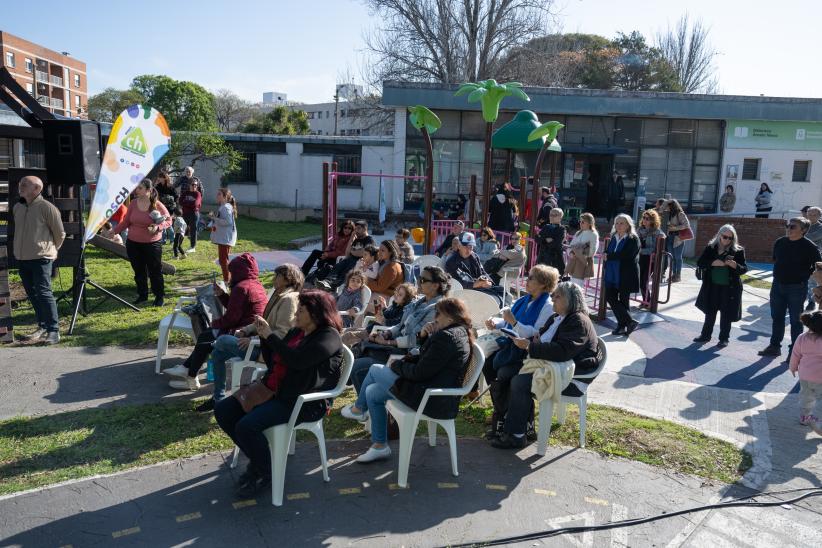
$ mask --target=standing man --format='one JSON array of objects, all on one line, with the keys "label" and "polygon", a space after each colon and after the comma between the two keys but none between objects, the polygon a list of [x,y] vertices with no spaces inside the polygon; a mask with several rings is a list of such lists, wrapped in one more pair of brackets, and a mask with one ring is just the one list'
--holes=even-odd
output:
[{"label": "standing man", "polygon": [[781,352],[780,348],[785,329],[785,314],[788,310],[791,329],[791,342],[788,353],[789,360],[794,341],[803,331],[800,319],[807,293],[808,280],[815,267],[815,263],[822,260],[819,248],[805,236],[811,223],[803,217],[796,217],[787,222],[787,235],[778,239],[774,244],[773,253],[774,270],[772,286],[770,292],[770,304],[772,323],[772,334],[769,345],[757,354],[764,356],[779,356]]},{"label": "standing man", "polygon": [[[543,186],[540,188],[541,198],[541,203],[536,222],[537,227],[541,227],[546,224],[550,223],[550,214],[551,210],[558,207],[558,203],[556,198],[550,191],[549,187]],[[530,216],[525,219],[530,221]]]},{"label": "standing man", "polygon": [[15,225],[14,230],[13,253],[18,263],[19,273],[26,293],[33,305],[38,328],[27,340],[56,344],[60,340],[57,308],[51,286],[52,265],[65,238],[65,234],[59,211],[55,206],[42,197],[43,183],[38,177],[28,176],[20,180],[19,188],[20,202],[14,205],[13,212]]}]

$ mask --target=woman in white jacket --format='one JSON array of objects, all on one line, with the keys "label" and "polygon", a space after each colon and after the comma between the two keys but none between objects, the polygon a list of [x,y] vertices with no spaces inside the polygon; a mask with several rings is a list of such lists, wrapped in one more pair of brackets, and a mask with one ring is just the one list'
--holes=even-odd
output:
[{"label": "woman in white jacket", "polygon": [[584,289],[585,280],[594,276],[593,258],[598,251],[599,236],[595,226],[595,217],[590,213],[584,213],[579,217],[580,227],[569,244],[568,249],[569,255],[565,273],[570,276],[573,282]]},{"label": "woman in white jacket", "polygon": [[236,219],[236,201],[229,189],[225,188],[218,188],[216,197],[219,207],[216,213],[214,212],[208,213],[211,220],[211,242],[218,246],[218,257],[220,266],[222,271],[223,279],[227,284],[230,280],[230,275],[228,269],[228,259],[231,248],[236,244],[237,234],[235,219]]}]

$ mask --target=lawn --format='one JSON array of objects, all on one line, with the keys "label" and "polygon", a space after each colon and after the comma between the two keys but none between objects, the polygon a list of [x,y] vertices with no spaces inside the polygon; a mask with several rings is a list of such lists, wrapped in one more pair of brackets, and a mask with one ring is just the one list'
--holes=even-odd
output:
[{"label": "lawn", "polygon": [[[0,495],[65,481],[231,448],[232,444],[217,426],[212,415],[193,413],[198,401],[91,409],[34,417],[22,417],[0,421]],[[622,457],[680,472],[728,483],[736,481],[751,465],[750,456],[727,442],[708,437],[692,429],[666,421],[646,418],[615,408],[590,404],[588,411],[587,449],[609,457]],[[335,402],[334,410],[325,422],[326,438],[331,439],[364,439],[368,436],[359,424],[341,417],[338,410],[354,397],[350,391]],[[485,420],[492,409],[476,405],[470,408],[463,408],[457,420],[457,432],[460,437],[481,437],[485,430]],[[571,407],[565,426],[554,425],[550,440],[552,446],[577,446],[579,433],[576,407]],[[314,439],[300,431],[298,440]]]},{"label": "lawn", "polygon": [[[177,270],[176,274],[165,278],[167,295],[165,307],[142,306],[141,312],[135,312],[110,299],[104,300],[96,289],[89,287],[88,307],[94,311],[87,316],[79,317],[73,336],[63,336],[63,345],[96,347],[107,345],[140,346],[155,345],[157,340],[157,327],[161,318],[170,312],[182,290],[209,282],[213,274],[219,275],[220,271],[216,262],[218,249],[208,241],[208,233],[203,233],[205,239],[198,242],[197,251],[182,260],[174,260],[170,243],[163,248],[164,260],[173,264]],[[320,234],[320,225],[307,223],[267,222],[240,216],[237,221],[239,240],[231,252],[282,249],[293,239]],[[133,273],[128,262],[96,247],[89,246],[86,255],[87,268],[92,279],[103,287],[130,302],[136,297]],[[34,314],[29,302],[23,298],[13,313],[16,333],[24,334],[34,330]],[[61,267],[59,276],[53,282],[54,294],[59,295],[71,286],[72,269]],[[58,303],[62,334],[67,331],[71,315],[71,301],[68,297]],[[13,295],[23,293],[15,272],[10,278]],[[171,344],[187,342],[186,338],[174,332]],[[270,287],[271,273],[263,276],[263,284]]]}]

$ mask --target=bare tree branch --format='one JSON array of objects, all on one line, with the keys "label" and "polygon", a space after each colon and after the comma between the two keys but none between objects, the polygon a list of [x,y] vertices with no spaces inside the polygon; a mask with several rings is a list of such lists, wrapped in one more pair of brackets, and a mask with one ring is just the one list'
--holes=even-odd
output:
[{"label": "bare tree branch", "polygon": [[698,18],[692,23],[687,12],[679,20],[674,28],[669,27],[664,31],[658,32],[655,38],[656,46],[676,72],[679,83],[683,91],[687,93],[709,93],[716,92],[719,87],[713,60],[719,52],[713,48],[709,39],[710,29]]}]

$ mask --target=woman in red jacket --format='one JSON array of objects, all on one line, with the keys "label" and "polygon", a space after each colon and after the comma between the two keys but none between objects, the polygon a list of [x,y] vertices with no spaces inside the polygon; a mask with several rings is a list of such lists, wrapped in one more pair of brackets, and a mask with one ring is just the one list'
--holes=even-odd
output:
[{"label": "woman in red jacket", "polygon": [[222,317],[214,320],[210,329],[200,334],[191,354],[182,364],[166,370],[164,372],[177,378],[169,382],[172,388],[186,390],[197,390],[201,386],[197,376],[213,347],[213,343],[219,335],[230,334],[254,322],[255,316],[263,314],[267,300],[267,294],[258,278],[259,272],[256,260],[250,253],[243,253],[232,260],[228,266],[231,277],[231,290],[228,296],[215,283],[215,293],[226,309]]},{"label": "woman in red jacket", "polygon": [[323,251],[317,249],[313,250],[302,266],[303,275],[307,277],[313,266],[318,260],[317,267],[318,271],[327,266],[332,266],[336,263],[337,258],[346,254],[354,233],[354,223],[350,220],[346,220],[342,224],[338,232],[333,238],[331,244]]},{"label": "woman in red jacket", "polygon": [[195,179],[189,183],[188,189],[182,192],[179,199],[179,203],[183,211],[183,216],[188,228],[191,247],[186,253],[192,253],[196,251],[196,246],[198,235],[198,225],[200,217],[200,211],[202,203],[202,199],[201,188],[198,181]]},{"label": "woman in red jacket", "polygon": [[164,280],[162,272],[162,248],[161,239],[163,230],[171,226],[171,216],[163,204],[158,201],[158,196],[150,179],[143,179],[134,190],[135,199],[131,201],[124,218],[113,231],[115,235],[127,230],[126,250],[133,270],[138,296],[133,304],[139,304],[148,301],[148,282],[150,279],[152,292],[155,297],[154,306],[164,306]]}]

